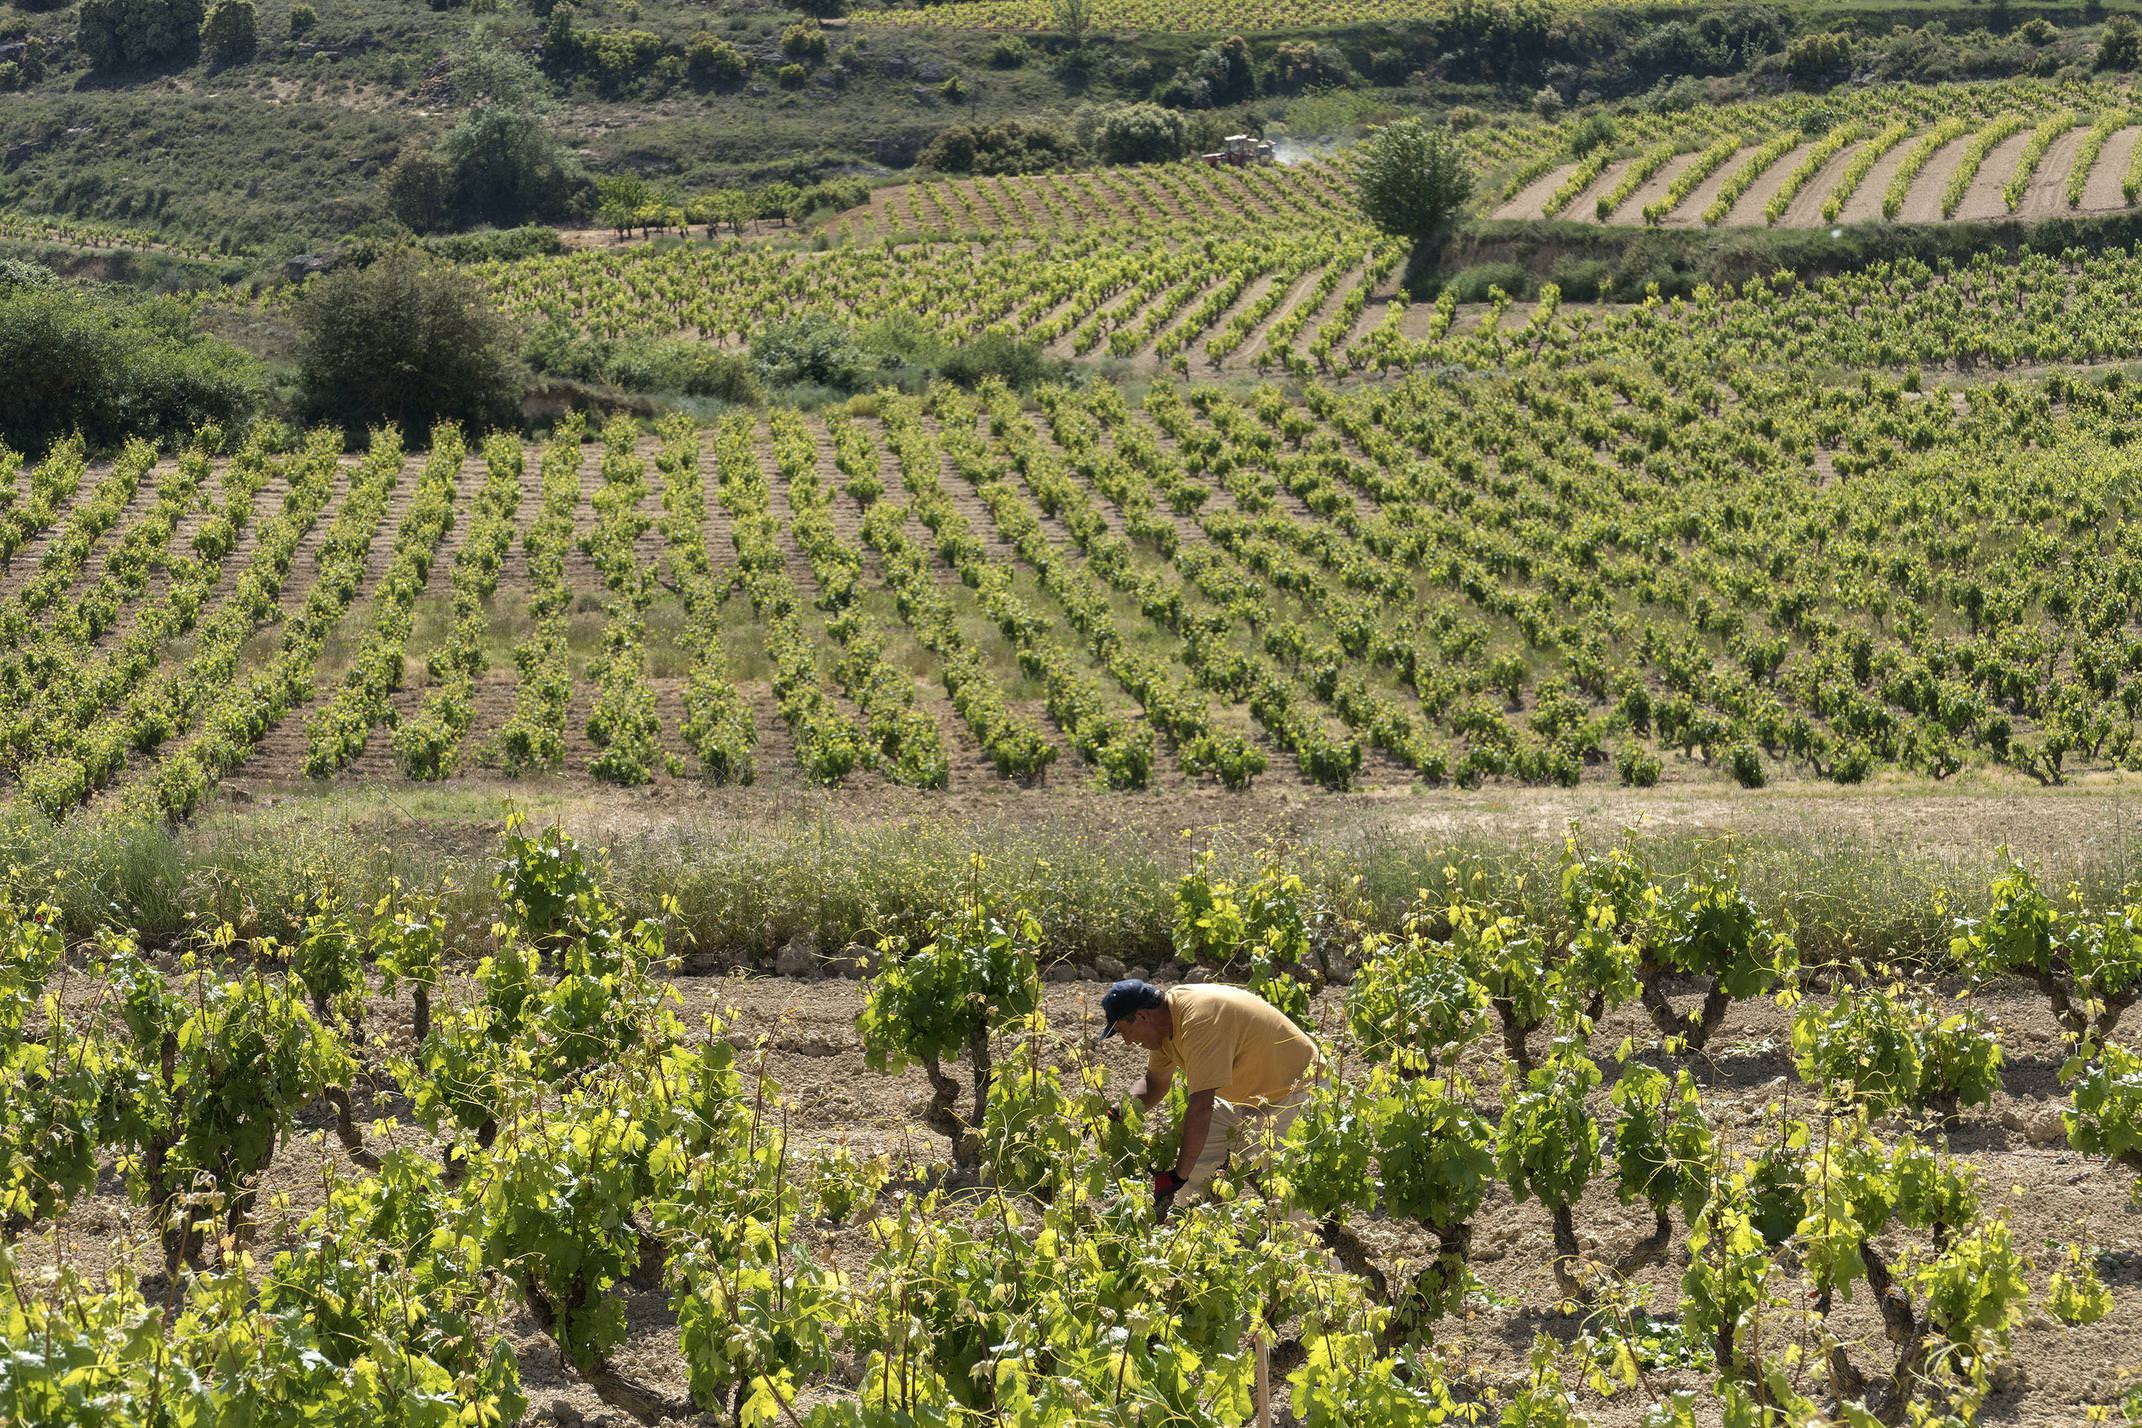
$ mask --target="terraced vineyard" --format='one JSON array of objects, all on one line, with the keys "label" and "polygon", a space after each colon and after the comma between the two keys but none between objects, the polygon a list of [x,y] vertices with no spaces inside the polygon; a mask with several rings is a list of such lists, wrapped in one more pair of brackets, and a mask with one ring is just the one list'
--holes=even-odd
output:
[{"label": "terraced vineyard", "polygon": [[911,317],[951,341],[989,332],[1011,333],[1064,357],[1125,359],[1186,374],[1227,365],[1287,367],[1329,350],[1398,273],[1403,247],[1351,217],[1343,173],[1331,164],[1244,172],[1177,165],[1114,172],[936,183],[893,189],[834,224],[850,240],[824,249],[764,244],[701,244],[611,249],[480,267],[477,272],[513,316],[622,340],[675,333],[726,346],[739,344],[761,325],[768,308]]},{"label": "terraced vineyard", "polygon": [[1620,122],[1615,139],[1577,154],[1575,124],[1488,132],[1472,141],[1476,164],[1499,175],[1481,210],[1501,220],[1543,219],[1673,227],[1820,226],[1880,221],[1923,222],[2100,213],[2134,207],[2142,187],[2142,126],[2131,89],[2112,85],[2011,81],[1988,85],[1878,86],[1838,96],[1797,96],[1741,106],[1703,106],[1667,115],[1637,115]]}]

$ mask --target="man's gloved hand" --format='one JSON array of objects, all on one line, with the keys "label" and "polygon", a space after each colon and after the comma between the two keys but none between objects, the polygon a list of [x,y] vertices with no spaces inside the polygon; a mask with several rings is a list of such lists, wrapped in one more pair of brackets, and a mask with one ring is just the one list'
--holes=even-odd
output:
[{"label": "man's gloved hand", "polygon": [[1188,1182],[1171,1168],[1159,1172],[1154,1176],[1155,1216],[1164,1216],[1171,1205],[1174,1197]]}]

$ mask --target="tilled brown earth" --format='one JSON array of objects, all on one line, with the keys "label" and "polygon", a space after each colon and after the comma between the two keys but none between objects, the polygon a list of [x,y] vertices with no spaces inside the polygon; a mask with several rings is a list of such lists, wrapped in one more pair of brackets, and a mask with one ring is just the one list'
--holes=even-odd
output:
[{"label": "tilled brown earth", "polygon": [[[2142,1228],[2129,1173],[2067,1149],[2059,1122],[2061,1043],[2041,1000],[2023,986],[2001,986],[1975,999],[2003,1034],[2005,1087],[1990,1108],[1968,1111],[1945,1147],[1977,1170],[1984,1213],[2008,1218],[2018,1249],[2033,1258],[2032,1299],[1985,1421],[2024,1425],[2081,1423],[2089,1406],[2116,1400],[2142,1356],[2134,1347],[2142,1319]],[[716,1015],[747,1066],[760,1065],[778,1085],[794,1152],[805,1157],[834,1144],[906,1164],[940,1160],[943,1146],[919,1119],[928,1089],[919,1071],[893,1077],[868,1071],[853,1028],[861,987],[849,980],[701,975],[676,982],[687,1023]],[[1506,1392],[1522,1383],[1529,1348],[1540,1333],[1581,1352],[1583,1336],[1604,1326],[1581,1313],[1556,1313],[1549,1217],[1536,1202],[1518,1206],[1499,1184],[1476,1219],[1471,1264],[1482,1288],[1435,1332],[1449,1372]],[[1728,1151],[1753,1147],[1782,1112],[1819,1118],[1811,1092],[1792,1074],[1788,1011],[1764,999],[1736,1005],[1695,1070],[1713,1126]],[[110,1172],[95,1198],[19,1246],[21,1266],[32,1278],[58,1258],[91,1272],[125,1255],[147,1274],[154,1258],[152,1233]],[[518,1347],[533,1422],[627,1425],[631,1421],[604,1405],[568,1370],[531,1320],[518,1310],[503,1327]],[[263,1254],[320,1195],[324,1167],[354,1171],[331,1136],[316,1133],[288,1146],[262,1183]],[[2095,1327],[2065,1329],[2046,1312],[2045,1278],[2070,1242],[2098,1254],[2117,1307]],[[659,1290],[630,1295],[631,1338],[617,1361],[679,1396],[685,1388],[674,1323]],[[1649,1230],[1648,1213],[1617,1203],[1610,1175],[1595,1181],[1575,1212],[1585,1250],[1609,1262]],[[1707,1375],[1659,1366],[1635,1389],[1584,1405],[1600,1428],[1637,1424],[1651,1398],[1678,1389],[1705,1390]],[[869,1227],[811,1224],[807,1234],[818,1259],[860,1278],[874,1249]],[[1102,981],[1053,981],[1045,990],[1051,1024],[1080,1038],[1095,1025]],[[1864,1369],[1886,1365],[1881,1329],[1864,1287],[1831,1317]],[[1420,1228],[1371,1217],[1361,1229],[1387,1271],[1434,1251]],[[1674,1247],[1635,1280],[1659,1314],[1675,1314],[1687,1229],[1676,1216]],[[1490,1035],[1465,1060],[1484,1115],[1497,1115],[1503,1058]],[[1591,1041],[1611,1078],[1615,1045],[1650,1029],[1638,1008],[1610,1012]],[[1114,1042],[1093,1050],[1119,1091],[1138,1074],[1140,1053]],[[358,1105],[359,1117],[389,1117],[394,1141],[422,1144],[427,1138],[386,1100]],[[405,1007],[375,1007],[373,1026],[398,1043],[408,1037]],[[1318,997],[1319,1023],[1334,1030],[1344,1019],[1340,992]],[[1606,1087],[1592,1097],[1604,1135],[1611,1131]],[[1804,1340],[1805,1328],[1781,1322],[1773,1332]]]}]

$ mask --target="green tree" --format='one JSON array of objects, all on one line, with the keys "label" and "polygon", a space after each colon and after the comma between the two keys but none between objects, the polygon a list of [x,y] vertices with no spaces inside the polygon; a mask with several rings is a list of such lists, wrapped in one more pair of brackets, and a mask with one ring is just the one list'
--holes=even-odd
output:
[{"label": "green tree", "polygon": [[304,0],[299,0],[289,11],[287,22],[288,33],[291,38],[295,39],[309,33],[317,24],[318,16],[315,7]]},{"label": "green tree", "polygon": [[601,222],[621,235],[625,234],[639,222],[643,211],[653,202],[654,192],[644,179],[636,175],[623,174],[603,176],[596,179],[598,198],[598,216]]},{"label": "green tree", "polygon": [[2108,20],[2102,33],[2096,57],[2096,67],[2101,70],[2131,71],[2142,64],[2142,27],[2129,15],[2115,15]]},{"label": "green tree", "polygon": [[1168,161],[1180,158],[1185,151],[1185,124],[1180,115],[1154,104],[1140,103],[1119,107],[1101,119],[1094,133],[1094,146],[1108,163],[1125,164]]},{"label": "green tree", "polygon": [[1054,28],[1075,47],[1084,43],[1092,28],[1091,0],[1050,0],[1050,10]]},{"label": "green tree", "polygon": [[253,0],[213,0],[200,25],[200,40],[203,49],[212,62],[220,65],[234,63],[250,58],[257,50],[258,36],[257,11]]},{"label": "green tree", "polygon": [[451,173],[454,211],[463,223],[486,222],[505,227],[552,215],[563,206],[570,176],[567,156],[537,112],[515,106],[485,103],[465,113],[445,137],[441,151]]},{"label": "green tree", "polygon": [[424,430],[442,419],[492,425],[510,419],[520,394],[520,374],[505,325],[487,305],[475,280],[403,250],[362,269],[345,270],[317,280],[298,306],[300,377],[308,405],[319,415],[351,425],[390,420],[409,430]]},{"label": "green tree", "polygon": [[207,423],[231,425],[256,410],[264,383],[253,360],[228,344],[196,332],[192,313],[174,299],[124,300],[39,280],[30,264],[0,271],[0,369],[11,376],[0,388],[0,441],[18,450],[34,450],[75,431],[100,447],[136,437],[179,436]]},{"label": "green tree", "polygon": [[197,39],[204,13],[202,0],[83,0],[79,10],[78,45],[95,68],[106,69],[141,65],[180,51]]},{"label": "green tree", "polygon": [[1362,210],[1383,231],[1420,241],[1446,230],[1472,193],[1472,178],[1448,132],[1409,117],[1384,126],[1366,143],[1358,173]]},{"label": "green tree", "polygon": [[1852,51],[1850,36],[1837,32],[1817,32],[1796,37],[1785,49],[1785,63],[1788,72],[1796,83],[1809,88],[1827,87],[1842,79],[1851,61]]},{"label": "green tree", "polygon": [[438,231],[451,225],[453,176],[446,162],[434,149],[414,145],[402,152],[389,166],[381,178],[383,197],[389,211],[406,226],[419,233]]},{"label": "green tree", "polygon": [[810,384],[849,392],[868,386],[883,366],[858,344],[853,333],[836,319],[824,313],[809,313],[792,321],[767,326],[751,339],[751,359],[761,378],[772,386]]}]

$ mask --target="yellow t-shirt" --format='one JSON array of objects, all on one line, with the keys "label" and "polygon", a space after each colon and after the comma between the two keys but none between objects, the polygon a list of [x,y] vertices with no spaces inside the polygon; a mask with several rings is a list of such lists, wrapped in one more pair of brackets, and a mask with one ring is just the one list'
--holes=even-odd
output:
[{"label": "yellow t-shirt", "polygon": [[1176,1070],[1183,1076],[1185,1094],[1214,1090],[1219,1099],[1238,1104],[1259,1104],[1282,1099],[1292,1091],[1319,1057],[1315,1043],[1278,1009],[1246,989],[1218,984],[1177,986],[1164,994],[1173,1025],[1172,1035],[1149,1055],[1149,1073]]}]

